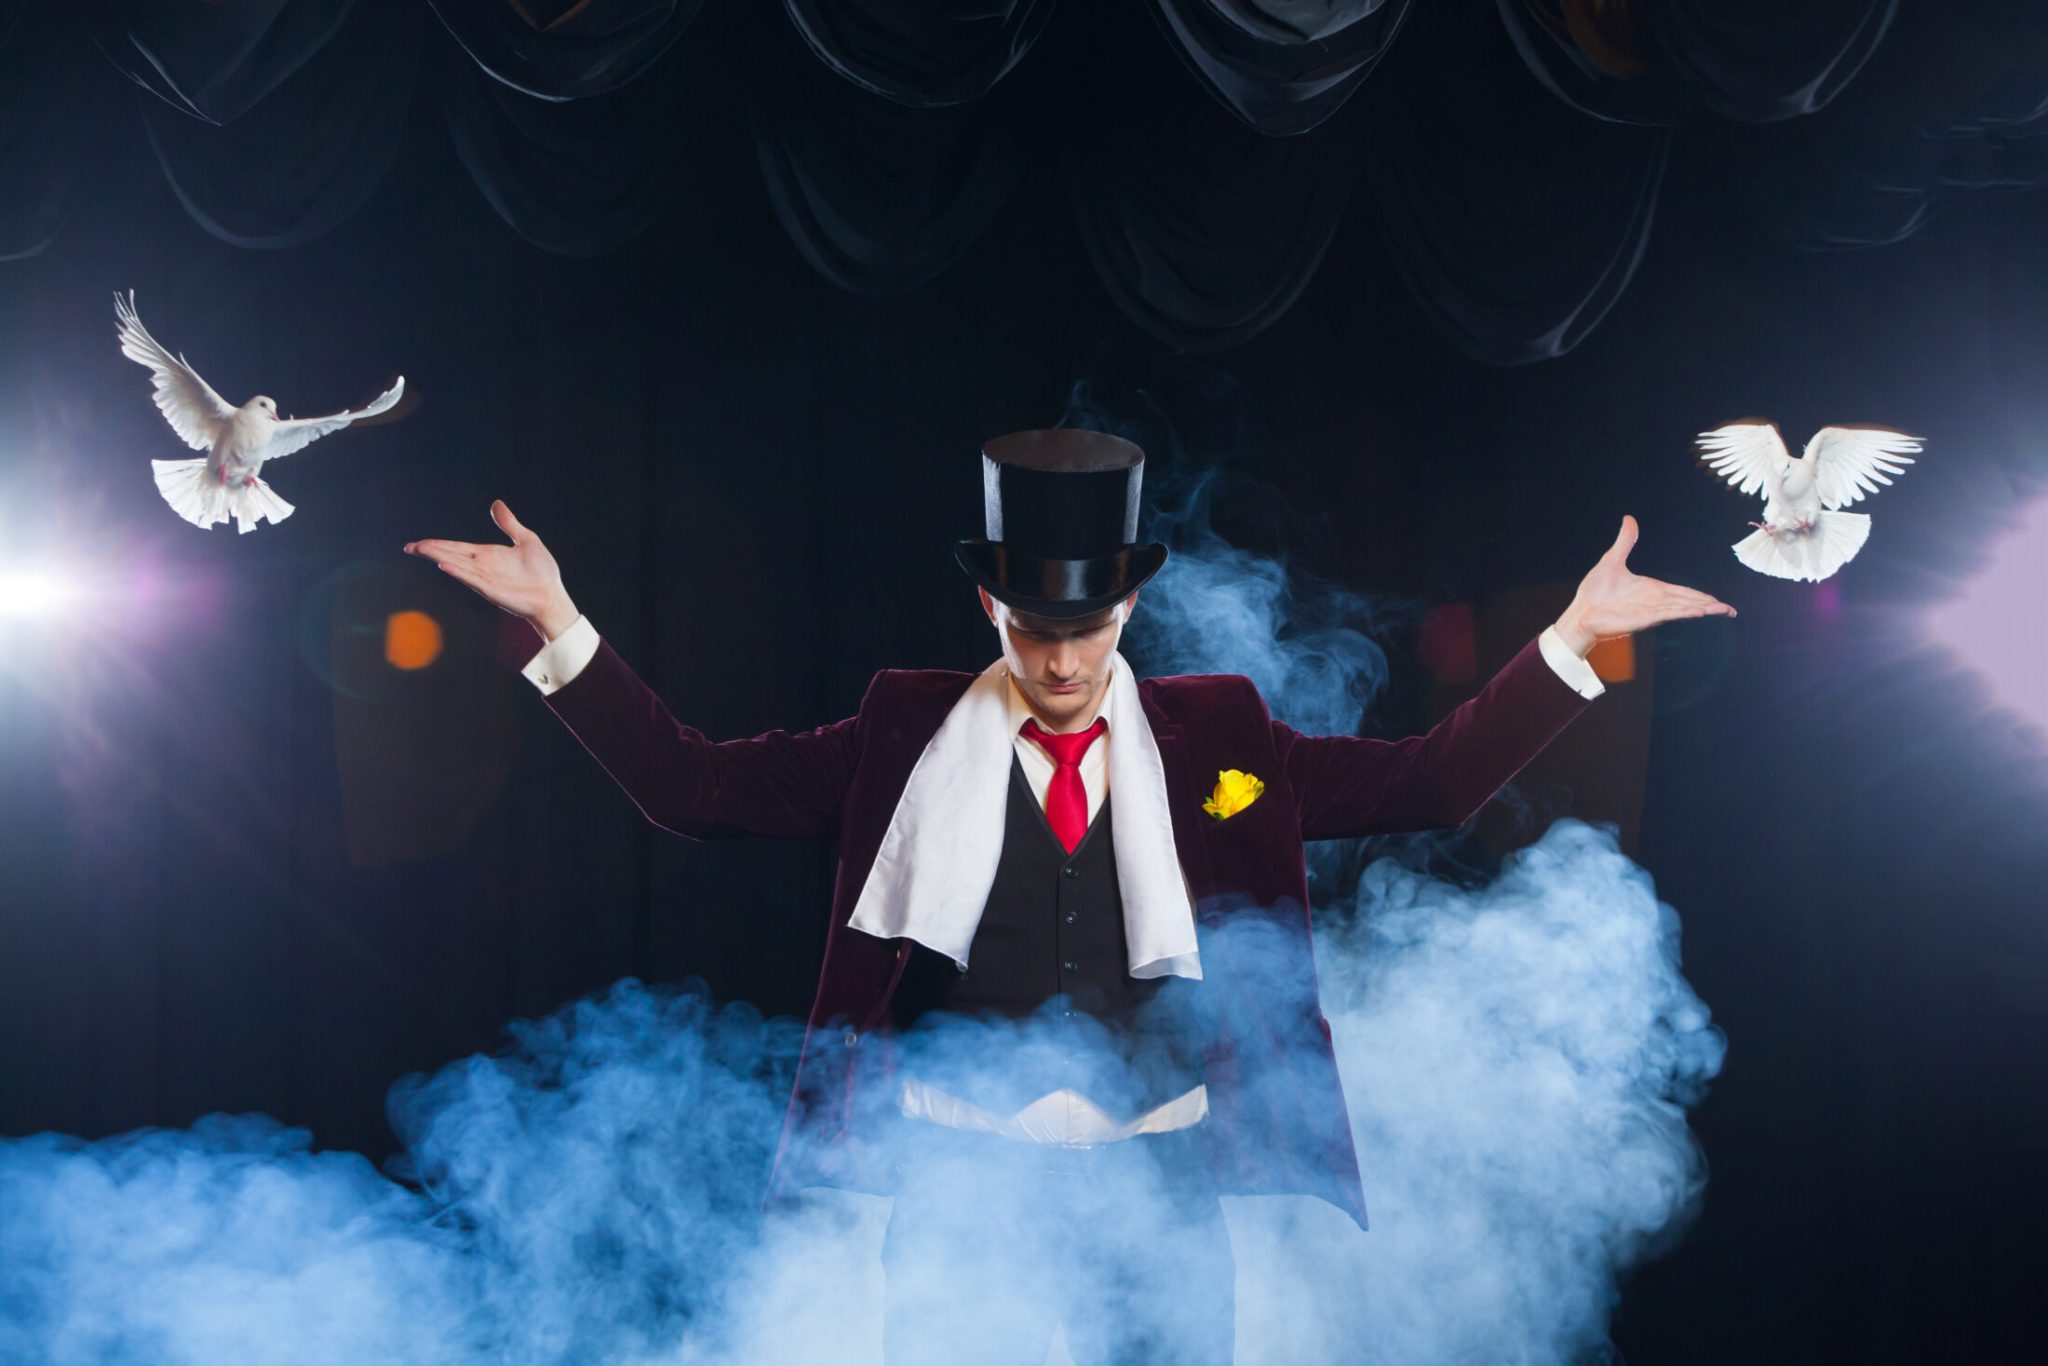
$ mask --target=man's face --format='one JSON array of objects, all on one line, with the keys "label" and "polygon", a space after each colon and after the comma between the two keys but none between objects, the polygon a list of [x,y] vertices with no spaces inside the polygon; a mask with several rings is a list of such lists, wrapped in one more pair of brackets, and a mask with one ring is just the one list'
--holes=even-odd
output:
[{"label": "man's face", "polygon": [[981,602],[1001,638],[1003,655],[1011,673],[1040,722],[1056,733],[1077,730],[1097,709],[1107,683],[1108,670],[1123,627],[1135,605],[1137,593],[1103,611],[1078,619],[1051,619],[1018,612],[979,589]]}]

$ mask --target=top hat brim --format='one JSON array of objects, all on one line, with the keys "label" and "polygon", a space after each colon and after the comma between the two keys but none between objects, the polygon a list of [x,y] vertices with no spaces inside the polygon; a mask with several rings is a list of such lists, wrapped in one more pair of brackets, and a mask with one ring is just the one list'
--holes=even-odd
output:
[{"label": "top hat brim", "polygon": [[1019,553],[998,542],[975,539],[956,542],[955,557],[963,569],[994,598],[1017,610],[1046,618],[1062,619],[1088,616],[1128,597],[1158,572],[1168,558],[1166,546],[1155,543],[1127,544],[1111,554],[1081,559],[1047,559]]}]

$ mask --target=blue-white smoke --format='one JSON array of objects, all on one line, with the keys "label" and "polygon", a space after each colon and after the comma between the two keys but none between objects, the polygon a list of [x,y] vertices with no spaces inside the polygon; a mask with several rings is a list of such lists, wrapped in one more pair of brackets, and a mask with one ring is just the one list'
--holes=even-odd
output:
[{"label": "blue-white smoke", "polygon": [[[879,1362],[885,1199],[825,1191],[765,1218],[758,1209],[801,1027],[680,991],[625,984],[515,1031],[512,1047],[395,1087],[390,1113],[407,1147],[397,1183],[354,1154],[312,1152],[307,1135],[260,1118],[213,1117],[182,1132],[146,1131],[92,1144],[48,1135],[0,1143],[0,1360],[58,1362]],[[1474,891],[1383,858],[1318,909],[1318,970],[1361,1157],[1373,1231],[1304,1196],[1226,1199],[1237,1268],[1240,1362],[1565,1363],[1602,1341],[1619,1271],[1683,1223],[1703,1176],[1682,1112],[1719,1067],[1723,1043],[1678,970],[1676,919],[1607,831],[1563,820]],[[1386,675],[1363,605],[1327,587],[1306,592],[1276,565],[1213,537],[1200,484],[1168,510],[1174,560],[1142,597],[1128,646],[1156,672],[1202,669],[1250,673],[1280,716],[1307,730],[1352,731]],[[1141,1242],[1159,1191],[1140,1182],[1118,1197],[1127,1229],[1172,1274],[1175,1246]],[[992,1030],[976,1025],[942,1039],[933,1069],[988,1065]],[[1032,1262],[1045,1230],[1017,1217],[976,1243]],[[1004,1207],[984,1188],[959,1194],[981,1211]],[[993,1263],[984,1300],[1016,1284]],[[906,1266],[892,1273],[910,1279],[955,1268]]]},{"label": "blue-white smoke", "polygon": [[[1720,1067],[1726,1043],[1678,969],[1678,919],[1606,830],[1566,818],[1477,888],[1432,878],[1409,858],[1383,857],[1315,909],[1320,995],[1333,1033],[1373,1219],[1371,1234],[1352,1238],[1334,1210],[1307,1201],[1231,1201],[1243,1301],[1239,1360],[1546,1363],[1570,1361],[1603,1339],[1618,1271],[1681,1228],[1704,1184],[1704,1167],[1683,1115]],[[1386,655],[1367,633],[1406,615],[1223,542],[1213,531],[1212,507],[1230,492],[1226,473],[1214,467],[1181,472],[1163,486],[1156,526],[1174,551],[1165,570],[1143,590],[1129,639],[1150,673],[1220,670],[1252,676],[1276,716],[1307,732],[1354,733],[1386,682]],[[1311,869],[1341,867],[1311,846]]]}]

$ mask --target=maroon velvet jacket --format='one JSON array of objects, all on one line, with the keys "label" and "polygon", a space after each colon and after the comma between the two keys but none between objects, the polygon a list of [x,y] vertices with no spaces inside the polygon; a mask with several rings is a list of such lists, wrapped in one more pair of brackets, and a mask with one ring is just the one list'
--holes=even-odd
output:
[{"label": "maroon velvet jacket", "polygon": [[[1304,735],[1273,719],[1249,678],[1227,674],[1140,679],[1138,690],[1165,766],[1178,855],[1193,894],[1204,974],[1222,1040],[1206,1067],[1218,1178],[1226,1194],[1312,1193],[1365,1223],[1364,1198],[1328,1026],[1318,1006],[1302,842],[1460,826],[1588,704],[1545,663],[1533,639],[1481,691],[1422,736],[1394,740]],[[909,940],[879,940],[846,925],[914,764],[974,674],[936,670],[891,670],[875,675],[855,716],[813,730],[715,742],[677,720],[606,643],[582,673],[547,702],[655,825],[693,839],[745,836],[838,839],[840,852],[827,946],[772,1182],[774,1192],[823,1183],[886,1191],[885,1171],[870,1156],[857,1097],[874,1094],[874,1069],[887,1070],[887,1007],[912,950]],[[1234,767],[1264,779],[1266,793],[1226,821],[1202,812],[1218,771]],[[1249,916],[1261,922],[1254,936],[1223,932]],[[1258,972],[1232,959],[1260,943]]]}]

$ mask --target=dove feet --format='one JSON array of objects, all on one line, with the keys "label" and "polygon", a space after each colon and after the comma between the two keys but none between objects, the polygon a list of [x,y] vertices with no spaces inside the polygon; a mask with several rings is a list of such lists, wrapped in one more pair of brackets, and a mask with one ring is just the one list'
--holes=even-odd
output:
[{"label": "dove feet", "polygon": [[1803,519],[1797,522],[1781,526],[1767,522],[1751,521],[1746,524],[1761,530],[1770,535],[1776,535],[1782,532],[1797,533],[1810,533],[1816,524],[1810,519]]}]

